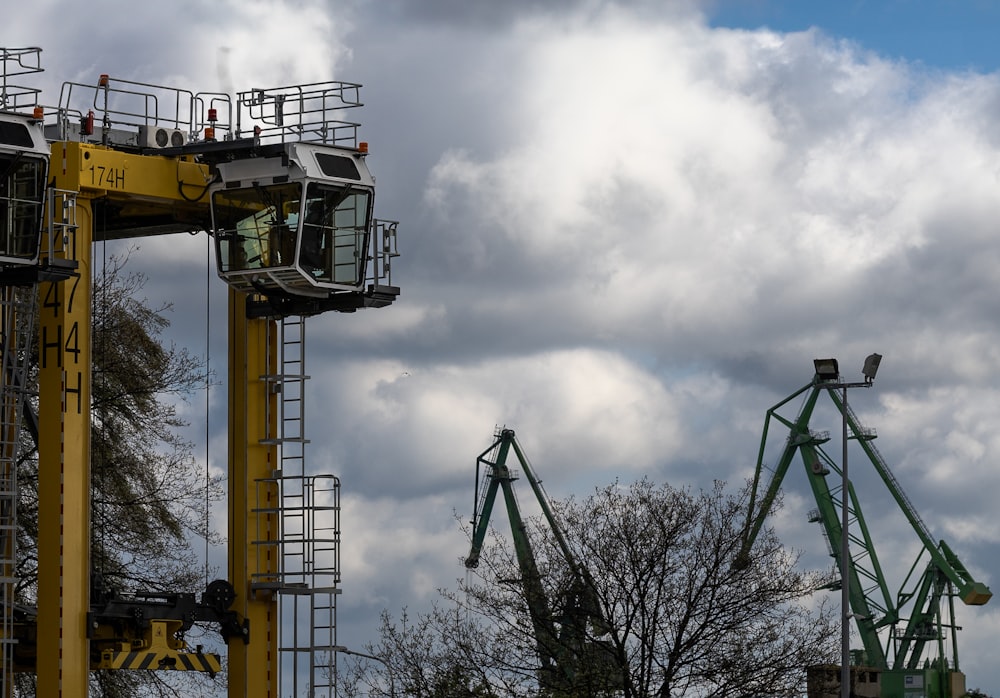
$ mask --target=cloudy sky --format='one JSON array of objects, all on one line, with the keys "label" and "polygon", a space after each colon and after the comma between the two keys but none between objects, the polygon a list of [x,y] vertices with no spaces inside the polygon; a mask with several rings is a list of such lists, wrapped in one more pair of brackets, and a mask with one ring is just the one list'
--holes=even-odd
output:
[{"label": "cloudy sky", "polygon": [[[932,532],[948,541],[977,579],[1000,588],[1000,526],[995,499],[1000,490],[1000,327],[998,220],[1000,216],[1000,54],[995,41],[1000,9],[979,1],[797,3],[791,0],[472,2],[457,0],[232,0],[144,5],[95,0],[82,12],[62,2],[35,0],[0,28],[0,45],[43,47],[45,102],[55,103],[61,81],[94,82],[99,74],[196,90],[234,90],[336,79],[363,82],[362,138],[372,144],[369,164],[378,178],[377,214],[400,222],[399,302],[385,310],[315,317],[308,322],[309,456],[316,470],[342,476],[344,542],[339,641],[358,649],[371,638],[380,610],[420,609],[460,575],[468,544],[454,519],[471,515],[474,462],[500,424],[514,427],[552,497],[586,496],[596,485],[641,477],[700,488],[719,478],[738,484],[753,474],[765,410],[811,380],[813,358],[835,356],[853,381],[871,351],[885,355],[874,389],[852,393],[852,406],[877,431],[879,448]],[[135,263],[149,270],[148,297],[174,303],[172,336],[225,372],[224,286],[207,272],[206,235],[140,241]],[[1000,634],[1000,610],[993,605],[961,611],[960,657],[970,686],[1000,692],[994,646]],[[870,478],[862,493],[866,516],[887,538],[875,543],[894,580],[907,572],[915,540],[883,490]],[[787,478],[779,531],[815,565],[830,565],[818,528],[802,525],[813,503],[798,465]],[[187,406],[201,454],[215,469],[225,465],[224,390]],[[837,431],[837,415],[820,411],[813,427]],[[855,457],[857,481],[868,477]]]}]

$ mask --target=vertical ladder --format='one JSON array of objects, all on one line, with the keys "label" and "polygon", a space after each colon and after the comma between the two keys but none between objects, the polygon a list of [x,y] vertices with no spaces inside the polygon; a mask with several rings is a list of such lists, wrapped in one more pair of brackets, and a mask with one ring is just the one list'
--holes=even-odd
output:
[{"label": "vertical ladder", "polygon": [[[267,423],[277,424],[277,432],[261,441],[278,446],[280,467],[270,477],[256,481],[258,511],[274,513],[278,520],[278,535],[275,541],[261,535],[255,543],[260,556],[276,550],[279,566],[276,573],[262,574],[253,582],[254,589],[276,593],[281,631],[279,642],[281,694],[322,698],[333,698],[336,694],[336,597],[339,592],[340,572],[339,479],[332,475],[308,473],[305,461],[305,418],[304,385],[308,377],[305,373],[305,326],[303,317],[293,316],[278,320],[278,372],[261,378],[277,397],[278,414],[269,416]],[[263,507],[269,496],[278,506]]]},{"label": "vertical ladder", "polygon": [[0,379],[0,613],[3,617],[0,621],[0,696],[12,696],[14,649],[13,613],[18,579],[16,575],[17,551],[17,505],[18,501],[17,474],[18,457],[21,451],[21,422],[26,399],[27,368],[37,306],[37,294],[33,285],[0,287],[0,345],[2,372]]}]

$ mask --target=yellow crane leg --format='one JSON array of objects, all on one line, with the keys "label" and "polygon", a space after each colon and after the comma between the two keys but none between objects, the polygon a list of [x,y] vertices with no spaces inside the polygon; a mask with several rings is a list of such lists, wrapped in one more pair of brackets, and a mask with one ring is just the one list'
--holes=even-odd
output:
[{"label": "yellow crane leg", "polygon": [[85,623],[89,605],[90,497],[91,298],[92,216],[91,200],[82,197],[77,200],[77,229],[65,243],[66,257],[77,260],[79,275],[60,282],[44,282],[39,285],[39,384],[37,662],[38,696],[54,697],[86,697],[90,655]]},{"label": "yellow crane leg", "polygon": [[[201,200],[209,180],[207,168],[188,160],[130,154],[95,145],[75,142],[52,143],[51,172],[55,189],[76,192],[76,228],[54,242],[60,249],[47,251],[49,255],[78,261],[77,276],[64,281],[39,283],[39,464],[37,668],[39,696],[86,696],[90,661],[85,619],[89,604],[90,548],[90,403],[91,395],[92,245],[96,232],[106,239],[109,231],[94,229],[93,201],[101,197],[114,200],[128,220],[139,226],[145,215],[155,222],[165,215],[206,218],[207,204]],[[145,234],[118,230],[115,235],[125,237]]]},{"label": "yellow crane leg", "polygon": [[273,319],[247,319],[245,294],[229,290],[229,501],[229,576],[236,593],[233,609],[249,621],[250,640],[246,644],[236,637],[229,642],[228,663],[228,695],[232,698],[279,698],[278,615],[276,591],[267,588],[267,580],[276,580],[279,563],[274,543],[278,535],[276,494],[271,488],[258,486],[258,481],[272,479],[278,465],[276,443],[263,443],[277,431],[277,396],[270,391],[265,376],[274,375],[277,369],[276,333]]}]

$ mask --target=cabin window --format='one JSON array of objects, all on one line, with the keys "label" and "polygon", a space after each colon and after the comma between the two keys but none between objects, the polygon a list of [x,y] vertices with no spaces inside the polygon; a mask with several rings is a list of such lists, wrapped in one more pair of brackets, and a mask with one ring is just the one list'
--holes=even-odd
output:
[{"label": "cabin window", "polygon": [[365,255],[368,239],[370,200],[370,192],[345,186],[330,185],[313,182],[308,185],[305,202],[299,262],[302,270],[317,281],[338,284],[356,285],[361,283],[365,265]]},{"label": "cabin window", "polygon": [[292,266],[295,252],[295,237],[302,186],[298,182],[217,191],[212,202],[215,230],[219,248],[219,259],[222,272],[239,271],[267,268]]},{"label": "cabin window", "polygon": [[31,260],[37,257],[41,233],[43,203],[45,191],[46,163],[43,159],[27,156],[23,153],[0,153],[0,256]]}]

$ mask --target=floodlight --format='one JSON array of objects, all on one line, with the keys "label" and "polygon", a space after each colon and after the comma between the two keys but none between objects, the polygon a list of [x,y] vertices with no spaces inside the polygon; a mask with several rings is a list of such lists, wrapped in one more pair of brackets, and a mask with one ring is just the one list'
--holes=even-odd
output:
[{"label": "floodlight", "polygon": [[839,368],[838,361],[832,357],[828,359],[818,359],[814,360],[815,371],[818,379],[822,382],[835,381],[839,379]]},{"label": "floodlight", "polygon": [[879,367],[882,355],[875,353],[873,353],[866,358],[862,370],[866,382],[869,383],[873,382]]}]

